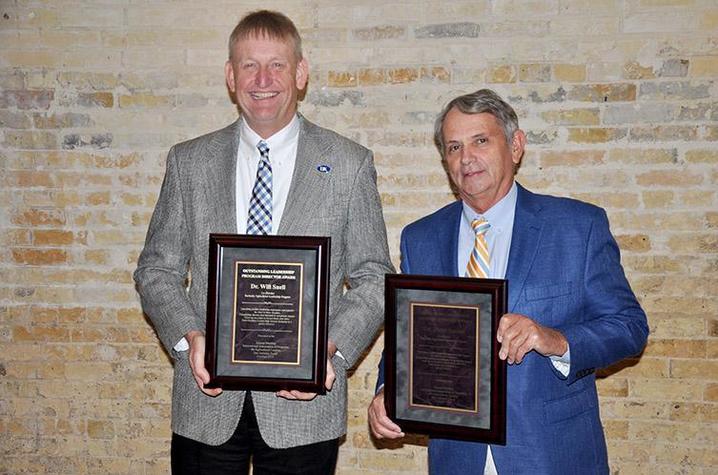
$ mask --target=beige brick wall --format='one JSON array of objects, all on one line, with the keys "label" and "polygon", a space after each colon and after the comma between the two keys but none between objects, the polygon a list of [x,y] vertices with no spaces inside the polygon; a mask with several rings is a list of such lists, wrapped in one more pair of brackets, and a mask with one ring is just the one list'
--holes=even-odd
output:
[{"label": "beige brick wall", "polygon": [[[398,262],[398,236],[402,226],[452,199],[431,139],[432,120],[446,99],[488,85],[515,104],[530,143],[518,180],[535,190],[576,197],[607,208],[630,281],[649,315],[651,334],[644,356],[607,370],[598,384],[612,470],[621,474],[716,473],[718,469],[718,153],[718,5],[712,0],[492,0],[439,2],[359,0],[272,1],[0,0],[0,435],[0,473],[167,473],[171,365],[141,311],[130,279],[162,178],[165,152],[172,143],[221,127],[236,116],[222,82],[226,37],[244,12],[268,5],[288,13],[301,28],[313,72],[302,113],[374,149],[393,258]],[[375,377],[381,338],[350,380],[349,433],[340,453],[339,474],[420,473],[425,470],[425,448],[419,438],[394,450],[375,448],[367,434],[365,410]]]}]

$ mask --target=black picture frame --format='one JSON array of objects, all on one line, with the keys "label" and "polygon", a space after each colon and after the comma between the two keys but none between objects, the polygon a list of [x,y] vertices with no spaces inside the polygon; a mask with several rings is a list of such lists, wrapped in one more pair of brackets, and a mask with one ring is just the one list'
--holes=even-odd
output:
[{"label": "black picture frame", "polygon": [[210,375],[209,388],[268,391],[295,390],[325,394],[330,241],[330,237],[218,234],[214,233],[209,236],[208,280],[205,365]]},{"label": "black picture frame", "polygon": [[437,437],[458,439],[504,445],[506,441],[506,391],[507,363],[498,357],[499,345],[496,339],[499,319],[507,310],[507,280],[399,274],[387,274],[385,278],[385,404],[388,416],[406,432],[426,434]]}]

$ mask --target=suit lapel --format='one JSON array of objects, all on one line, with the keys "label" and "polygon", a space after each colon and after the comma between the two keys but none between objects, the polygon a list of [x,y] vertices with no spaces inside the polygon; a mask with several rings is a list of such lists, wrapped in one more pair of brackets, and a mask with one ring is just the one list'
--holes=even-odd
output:
[{"label": "suit lapel", "polygon": [[449,214],[445,225],[438,228],[435,236],[437,240],[436,249],[439,250],[439,258],[441,269],[441,275],[458,276],[458,239],[463,209],[462,201],[458,201],[448,210]]},{"label": "suit lapel", "polygon": [[517,304],[519,295],[521,294],[532,264],[536,255],[541,238],[543,223],[538,214],[540,207],[535,201],[532,193],[518,184],[518,192],[512,237],[506,277],[509,281],[509,311],[513,312]]},{"label": "suit lapel", "polygon": [[323,141],[315,126],[308,122],[300,116],[300,130],[298,140],[297,153],[293,175],[278,233],[283,235],[292,234],[303,234],[308,231],[302,228],[306,222],[307,213],[322,206],[326,206],[326,198],[330,196],[328,187],[332,178],[332,172],[322,173],[316,169],[321,165],[333,166],[333,160],[328,151],[329,145]]},{"label": "suit lapel", "polygon": [[208,160],[205,168],[206,180],[205,194],[210,212],[210,228],[212,232],[237,233],[236,216],[236,165],[239,135],[239,120],[220,132],[209,144],[207,148]]}]

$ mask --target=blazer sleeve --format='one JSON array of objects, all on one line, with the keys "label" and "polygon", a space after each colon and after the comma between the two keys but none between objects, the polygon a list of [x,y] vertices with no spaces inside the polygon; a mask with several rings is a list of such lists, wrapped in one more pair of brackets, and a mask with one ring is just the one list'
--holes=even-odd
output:
[{"label": "blazer sleeve", "polygon": [[353,366],[375,336],[383,321],[384,295],[384,274],[395,272],[390,260],[386,234],[386,229],[376,183],[376,173],[371,152],[367,150],[359,166],[350,191],[345,235],[346,239],[345,272],[348,289],[339,302],[329,328],[329,339],[333,341],[346,360],[349,366]]},{"label": "blazer sleeve", "polygon": [[138,259],[138,266],[134,273],[134,278],[144,311],[150,319],[168,353],[174,355],[173,348],[189,330],[202,330],[204,326],[190,302],[187,292],[188,271],[191,251],[184,210],[179,167],[175,146],[168,153],[165,175],[159,196],[149,225],[144,247]]},{"label": "blazer sleeve", "polygon": [[646,316],[630,287],[620,263],[620,252],[618,246],[610,232],[605,210],[597,209],[590,228],[584,263],[583,318],[557,328],[567,339],[570,347],[571,357],[570,371],[566,379],[569,384],[599,368],[608,366],[624,358],[638,354],[645,345],[649,331]]}]

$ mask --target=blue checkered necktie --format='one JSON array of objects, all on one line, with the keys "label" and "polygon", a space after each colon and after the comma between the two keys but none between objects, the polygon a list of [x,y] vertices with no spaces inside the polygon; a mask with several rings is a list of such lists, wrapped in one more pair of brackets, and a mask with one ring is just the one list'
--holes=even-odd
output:
[{"label": "blue checkered necktie", "polygon": [[259,141],[257,147],[260,153],[260,160],[257,172],[256,179],[251,198],[249,208],[246,233],[254,235],[266,235],[271,233],[272,229],[272,170],[269,158],[269,148],[265,141]]}]

